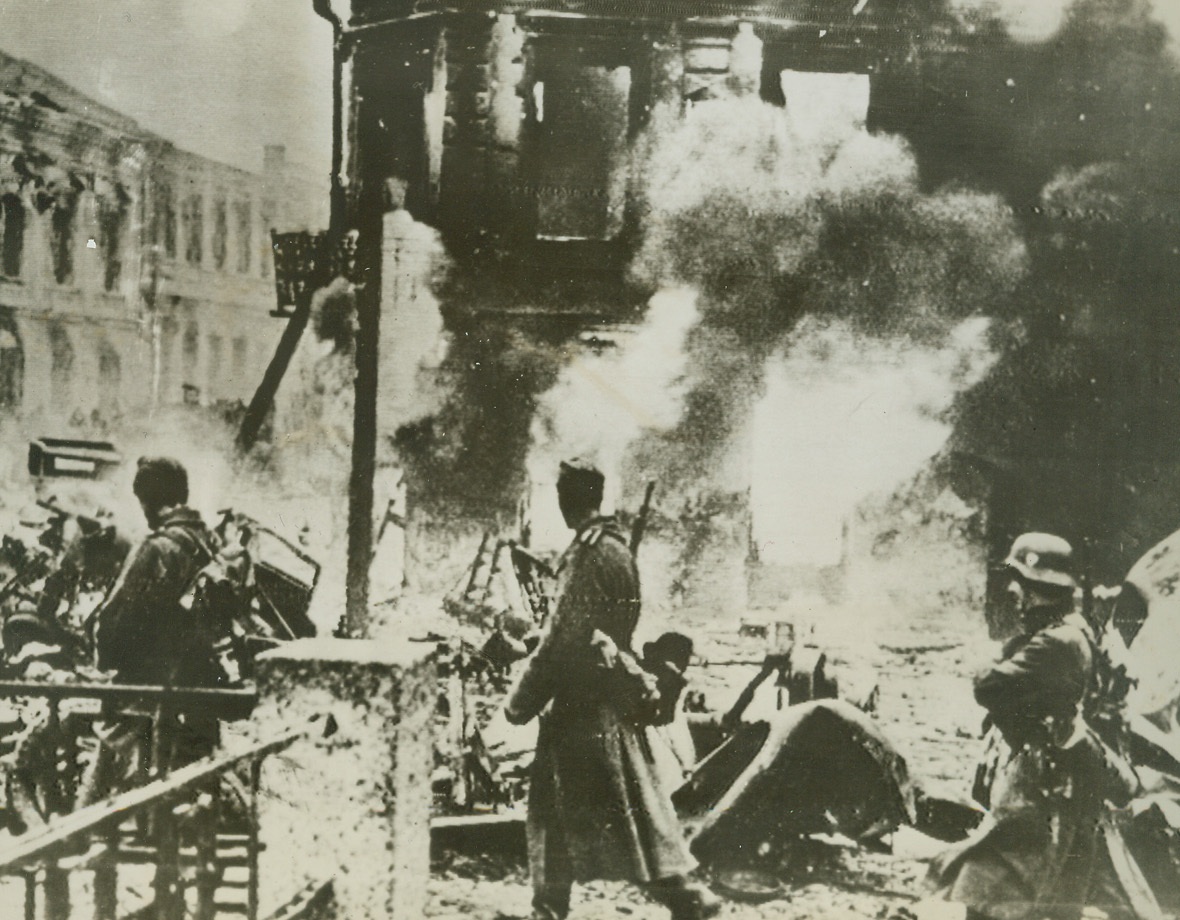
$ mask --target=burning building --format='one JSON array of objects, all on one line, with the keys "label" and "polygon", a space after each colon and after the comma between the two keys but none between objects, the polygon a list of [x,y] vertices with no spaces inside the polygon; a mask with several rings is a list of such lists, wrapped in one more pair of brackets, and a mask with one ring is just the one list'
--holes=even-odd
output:
[{"label": "burning building", "polygon": [[[1119,440],[1098,407],[1127,399],[1082,398],[1087,365],[1093,386],[1126,389],[1101,363],[1103,329],[1114,329],[1095,293],[1142,295],[1123,269],[1106,270],[1090,254],[1127,250],[1099,235],[1124,224],[1061,225],[1056,200],[1104,201],[1112,182],[1132,197],[1158,170],[1118,163],[1117,137],[1166,138],[1147,94],[1168,95],[1176,80],[1148,4],[1126,0],[1079,1],[1053,41],[1015,38],[987,5],[911,2],[661,4],[541,3],[473,9],[459,3],[317,2],[335,30],[338,101],[334,199],[336,230],[357,229],[368,279],[358,295],[360,338],[388,351],[383,361],[359,343],[354,485],[368,481],[375,455],[389,442],[407,473],[411,518],[430,507],[441,517],[509,528],[559,453],[593,450],[622,488],[617,505],[634,509],[647,479],[663,484],[651,536],[708,521],[722,543],[665,561],[672,594],[684,587],[676,574],[738,564],[781,571],[765,583],[792,583],[800,566],[819,571],[814,590],[829,594],[828,574],[843,580],[851,546],[887,562],[908,542],[898,521],[963,535],[995,554],[1022,528],[1053,529],[1106,556],[1103,579],[1172,527],[1176,508],[1142,464],[1107,463]],[[393,398],[386,366],[429,368],[435,402],[377,418]],[[450,262],[440,283],[416,247],[401,251],[409,225],[435,229]],[[1075,449],[1091,435],[1106,446],[1060,477],[1068,459],[1045,439],[1064,425]],[[372,498],[353,489],[354,556],[366,559]],[[1135,324],[1129,351],[1159,353],[1159,314]],[[446,327],[395,337],[418,308],[440,312]],[[1122,86],[1117,63],[1153,74],[1151,92]],[[1071,258],[1101,281],[1082,291],[1061,275]],[[1173,403],[1165,388],[1148,387],[1160,413]],[[1161,144],[1127,156],[1170,161]],[[1133,425],[1159,449],[1159,425]],[[1130,496],[1115,509],[1090,497]],[[972,580],[983,579],[983,558],[971,558]],[[1100,112],[1111,130],[1090,137]],[[868,524],[869,505],[892,520]],[[1139,278],[1159,278],[1162,261]]]},{"label": "burning building", "polygon": [[[956,50],[938,28],[916,29],[906,4],[879,2],[619,6],[549,3],[490,8],[355,0],[352,4],[316,4],[336,28],[337,126],[335,213],[338,226],[358,229],[369,279],[359,296],[360,335],[393,350],[393,357],[358,353],[358,404],[355,452],[364,482],[383,441],[391,438],[407,471],[411,511],[428,506],[493,525],[510,527],[524,497],[546,482],[560,453],[591,451],[622,486],[616,504],[635,508],[646,480],[658,477],[669,496],[662,509],[665,525],[726,519],[726,553],[765,564],[775,562],[776,520],[774,475],[752,469],[769,449],[751,410],[781,375],[766,373],[806,306],[807,291],[783,297],[781,277],[803,267],[836,284],[816,261],[822,225],[857,220],[846,191],[867,188],[904,223],[919,192],[902,149],[871,141],[878,85],[896,90],[922,60]],[[395,419],[396,433],[375,419],[394,394],[376,370],[416,363],[429,344],[386,332],[415,309],[379,271],[416,262],[399,255],[394,215],[436,228],[451,260],[438,292],[448,350],[431,371],[444,396],[440,407]],[[990,203],[967,201],[967,211],[1001,233],[978,261],[994,261],[998,273],[1019,272],[1020,255]],[[734,133],[750,143],[732,165],[740,183],[756,172],[745,193],[709,187],[715,178],[678,174],[675,164],[709,162],[724,175]],[[840,495],[834,540],[841,542],[854,502]],[[960,319],[997,291],[1001,283],[959,305]],[[371,520],[370,498],[354,493],[354,519]],[[704,195],[715,191],[734,207],[712,211]],[[832,552],[826,547],[804,563],[824,566]],[[534,501],[531,535],[544,528]],[[889,215],[876,214],[887,241]],[[792,171],[792,189],[774,176]],[[839,200],[829,215],[823,196]],[[725,120],[746,127],[728,133]]]}]

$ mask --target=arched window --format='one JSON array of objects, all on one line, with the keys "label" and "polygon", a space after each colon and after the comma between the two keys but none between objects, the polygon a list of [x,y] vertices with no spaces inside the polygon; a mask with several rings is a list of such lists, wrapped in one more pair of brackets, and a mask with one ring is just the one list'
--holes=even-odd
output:
[{"label": "arched window", "polygon": [[176,240],[176,214],[173,190],[170,184],[162,182],[156,187],[156,194],[154,216],[154,231],[153,238],[157,245],[162,245],[165,253],[168,257],[175,257],[177,249]]},{"label": "arched window", "polygon": [[26,218],[24,206],[16,194],[9,193],[0,197],[0,275],[15,278],[20,276],[24,240],[24,235]]},{"label": "arched window", "polygon": [[117,187],[110,194],[99,200],[99,228],[104,266],[104,289],[109,292],[116,289],[122,274],[122,246],[127,210],[130,199],[124,189]]},{"label": "arched window", "polygon": [[51,213],[51,249],[54,273],[54,277],[59,284],[68,284],[73,281],[74,263],[74,234],[77,198],[75,194],[63,194],[58,196]]},{"label": "arched window", "polygon": [[67,331],[61,324],[54,324],[49,327],[49,336],[51,355],[50,380],[50,395],[54,406],[64,412],[71,404],[73,397],[73,373],[75,353]]},{"label": "arched window", "polygon": [[184,199],[182,203],[181,215],[182,237],[185,249],[185,260],[191,264],[201,265],[203,258],[203,197],[199,194],[192,194]]},{"label": "arched window", "polygon": [[218,198],[214,204],[214,222],[212,240],[212,252],[215,268],[219,270],[224,269],[227,257],[228,223],[228,214],[227,203],[224,198]]},{"label": "arched window", "polygon": [[251,202],[248,200],[235,202],[234,208],[237,222],[237,272],[244,273],[250,271],[252,258],[253,238],[253,211]]}]

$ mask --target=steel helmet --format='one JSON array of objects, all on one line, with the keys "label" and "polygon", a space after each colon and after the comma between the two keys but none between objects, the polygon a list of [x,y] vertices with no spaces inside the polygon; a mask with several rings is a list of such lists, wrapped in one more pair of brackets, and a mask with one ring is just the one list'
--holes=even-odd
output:
[{"label": "steel helmet", "polygon": [[1028,581],[1061,588],[1077,588],[1077,583],[1073,575],[1073,549],[1067,540],[1051,534],[1034,532],[1023,534],[1016,538],[1004,563],[1005,567],[1014,571]]}]

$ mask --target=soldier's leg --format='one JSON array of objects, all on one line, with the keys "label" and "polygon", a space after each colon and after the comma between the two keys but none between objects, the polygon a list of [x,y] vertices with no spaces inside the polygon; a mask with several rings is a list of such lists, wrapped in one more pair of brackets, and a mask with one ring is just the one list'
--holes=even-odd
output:
[{"label": "soldier's leg", "polygon": [[559,829],[553,828],[536,835],[530,842],[530,866],[533,889],[533,920],[562,920],[569,914],[573,879],[573,865],[565,840]]},{"label": "soldier's leg", "polygon": [[562,920],[568,915],[574,874],[573,861],[565,834],[563,810],[558,802],[557,783],[552,762],[552,745],[546,743],[543,724],[530,777],[526,826],[530,875],[533,889],[533,917],[537,920]]}]

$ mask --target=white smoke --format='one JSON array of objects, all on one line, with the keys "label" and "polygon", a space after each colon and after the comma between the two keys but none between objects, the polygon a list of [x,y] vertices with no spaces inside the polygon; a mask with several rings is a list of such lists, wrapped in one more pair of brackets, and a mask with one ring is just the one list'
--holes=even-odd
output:
[{"label": "white smoke", "polygon": [[1010,35],[1018,41],[1035,42],[1045,41],[1052,38],[1063,24],[1072,0],[1039,0],[1035,3],[1024,0],[954,0],[952,7],[960,13],[979,13],[999,19],[1004,22]]},{"label": "white smoke", "polygon": [[[953,0],[952,8],[961,15],[980,14],[996,18],[1003,22],[1010,36],[1017,41],[1033,43],[1051,40],[1063,26],[1076,4],[1076,0],[988,0]],[[1166,27],[1174,49],[1180,34],[1180,5],[1173,0],[1149,0],[1143,6],[1154,19]]]},{"label": "white smoke", "polygon": [[541,546],[560,546],[566,533],[556,507],[553,490],[560,460],[578,455],[594,461],[607,477],[607,508],[618,493],[628,448],[643,434],[666,430],[678,423],[687,386],[685,337],[698,320],[695,291],[685,288],[662,291],[651,298],[644,323],[637,331],[616,330],[608,344],[605,333],[588,334],[554,387],[543,396],[532,424],[532,448],[528,459],[534,540]]},{"label": "white smoke", "polygon": [[767,564],[835,566],[847,551],[844,529],[858,506],[868,498],[887,494],[915,475],[943,447],[952,430],[944,415],[957,394],[979,382],[997,358],[986,341],[990,321],[977,316],[957,324],[939,346],[858,336],[845,322],[823,323],[813,318],[806,319],[768,366],[765,393],[754,409],[751,436],[752,533],[759,559]]}]

